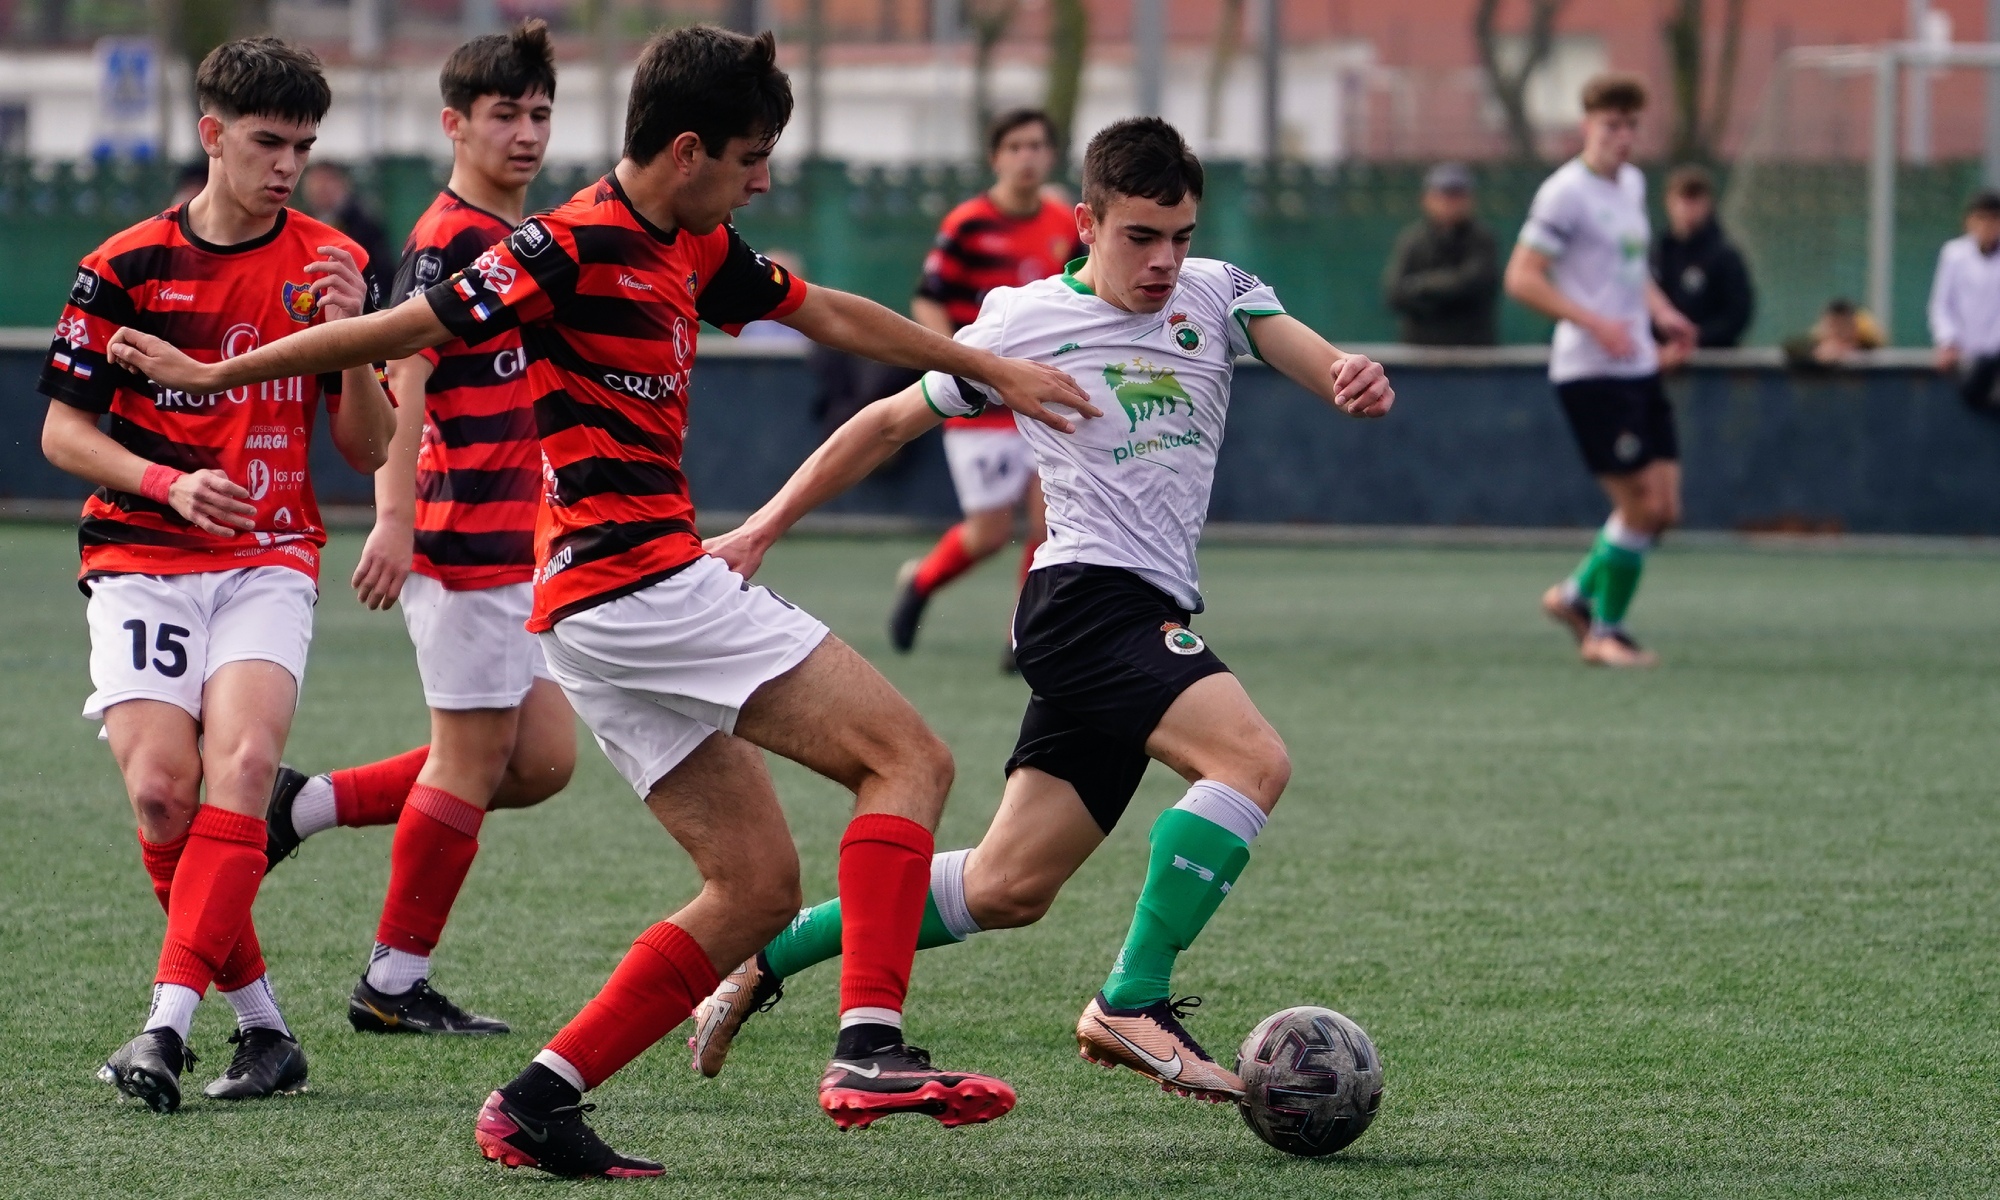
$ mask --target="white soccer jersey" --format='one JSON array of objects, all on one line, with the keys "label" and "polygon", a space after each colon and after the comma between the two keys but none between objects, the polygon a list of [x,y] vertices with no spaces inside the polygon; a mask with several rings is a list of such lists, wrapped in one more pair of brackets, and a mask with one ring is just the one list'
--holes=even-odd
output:
[{"label": "white soccer jersey", "polygon": [[[1255,353],[1247,320],[1284,311],[1272,290],[1254,277],[1218,260],[1188,258],[1169,304],[1156,314],[1131,313],[1095,296],[1070,273],[988,293],[976,322],[958,332],[959,340],[1001,355],[1056,365],[1067,370],[1105,415],[1076,421],[1077,431],[1069,435],[1017,416],[1017,425],[1034,450],[1047,503],[1048,536],[1033,560],[1036,568],[1071,562],[1127,568],[1161,589],[1190,611],[1202,610],[1195,551],[1208,507],[1237,354]],[[926,399],[941,416],[967,415],[984,406],[981,388],[934,371],[922,381]]]},{"label": "white soccer jersey", "polygon": [[1638,168],[1626,163],[1613,181],[1591,171],[1580,158],[1570,160],[1539,187],[1518,240],[1552,259],[1552,282],[1566,296],[1591,312],[1625,321],[1637,350],[1629,359],[1613,359],[1586,330],[1568,321],[1559,322],[1553,338],[1549,374],[1554,382],[1607,377],[1642,377],[1658,372],[1658,354],[1646,305],[1650,226],[1645,207],[1645,178]]}]

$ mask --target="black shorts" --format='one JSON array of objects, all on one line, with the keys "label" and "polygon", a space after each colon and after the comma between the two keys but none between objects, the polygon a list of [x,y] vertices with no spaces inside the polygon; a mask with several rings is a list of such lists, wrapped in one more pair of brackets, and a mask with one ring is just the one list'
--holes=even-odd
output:
[{"label": "black shorts", "polygon": [[1655,461],[1678,461],[1678,443],[1673,411],[1658,374],[1634,378],[1601,377],[1556,384],[1556,391],[1584,459],[1593,475],[1621,476],[1635,472]]},{"label": "black shorts", "polygon": [[1131,799],[1148,765],[1145,742],[1176,698],[1199,679],[1229,670],[1188,627],[1191,615],[1166,594],[1126,569],[1083,564],[1063,564],[1032,571],[1023,585],[1014,620],[1017,665],[1033,690],[1006,773],[1027,765],[1073,784],[1096,823],[1109,834]]}]

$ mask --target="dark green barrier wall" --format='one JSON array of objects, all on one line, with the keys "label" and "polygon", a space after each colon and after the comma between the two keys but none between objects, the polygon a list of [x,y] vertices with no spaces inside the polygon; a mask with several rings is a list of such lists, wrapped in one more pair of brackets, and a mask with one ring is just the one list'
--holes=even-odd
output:
[{"label": "dark green barrier wall", "polygon": [[[1527,527],[1592,525],[1604,519],[1605,502],[1579,462],[1541,368],[1529,366],[1391,367],[1399,395],[1395,414],[1379,423],[1343,419],[1266,368],[1239,371],[1210,512],[1221,521]],[[1926,369],[1871,370],[1832,376],[1797,376],[1775,368],[1703,368],[1670,381],[1683,441],[1689,526],[1708,529],[1803,527],[1879,533],[2000,535],[2000,420],[1964,410],[1946,381]],[[819,441],[811,409],[813,384],[801,360],[712,357],[695,374],[685,468],[696,503],[708,511],[745,511],[766,501]],[[0,496],[82,496],[84,488],[41,461],[38,442],[44,402],[31,393],[40,355],[0,352]],[[946,520],[957,513],[941,450],[934,434],[836,505],[835,511],[911,515]],[[369,481],[341,466],[323,430],[314,447],[314,479],[323,502],[369,503]]]},{"label": "dark green barrier wall", "polygon": [[[1414,218],[1422,166],[1356,164],[1336,170],[1287,166],[1271,173],[1254,164],[1212,163],[1197,252],[1234,261],[1270,280],[1295,313],[1339,341],[1393,341],[1396,325],[1380,300],[1380,272],[1398,229]],[[968,168],[857,169],[822,163],[780,171],[775,190],[740,213],[739,224],[756,245],[798,253],[810,278],[904,306],[938,220],[950,206],[984,185],[983,174]],[[17,163],[0,166],[0,327],[52,325],[77,260],[110,233],[157,210],[169,193],[169,178],[162,171],[119,168],[84,174],[68,165],[41,170]],[[1741,206],[1746,235],[1766,273],[1754,341],[1770,343],[1806,328],[1827,297],[1862,294],[1865,178],[1860,167],[1762,169]],[[1939,242],[1957,232],[1959,207],[1977,179],[1976,164],[1905,169],[1899,197],[1895,326],[1902,345],[1924,343],[1923,302]],[[395,237],[401,237],[445,180],[441,169],[424,159],[379,162],[364,182]],[[1482,167],[1481,212],[1504,244],[1511,242],[1547,165]],[[592,172],[557,167],[536,183],[534,206],[554,204],[595,178]],[[1547,324],[1511,303],[1503,307],[1503,337],[1510,342],[1544,340]]]}]

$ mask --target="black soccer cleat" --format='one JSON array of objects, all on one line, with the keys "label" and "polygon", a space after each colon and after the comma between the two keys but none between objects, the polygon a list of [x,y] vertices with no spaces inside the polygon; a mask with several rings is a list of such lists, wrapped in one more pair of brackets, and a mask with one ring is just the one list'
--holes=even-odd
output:
[{"label": "black soccer cleat", "polygon": [[430,986],[427,980],[420,980],[408,991],[398,994],[383,993],[368,984],[364,976],[351,994],[348,1012],[350,1023],[357,1032],[451,1035],[496,1035],[510,1033],[510,1026],[504,1021],[467,1012]]},{"label": "black soccer cleat", "polygon": [[204,1096],[220,1100],[242,1100],[296,1094],[305,1089],[308,1071],[307,1061],[298,1042],[289,1033],[265,1027],[255,1027],[231,1033],[228,1041],[237,1047],[231,1062],[222,1075],[204,1088]]},{"label": "black soccer cleat", "polygon": [[918,565],[917,560],[910,560],[899,572],[897,582],[897,597],[889,619],[888,629],[891,645],[899,652],[906,653],[912,650],[928,597],[918,589],[915,579]]},{"label": "black soccer cleat", "polygon": [[995,1120],[1013,1109],[1017,1098],[1013,1088],[998,1078],[970,1072],[949,1072],[933,1067],[926,1050],[896,1043],[866,1055],[833,1059],[821,1079],[819,1103],[840,1129],[863,1128],[885,1116],[912,1112],[932,1116],[947,1128]]},{"label": "black soccer cleat", "polygon": [[181,1104],[180,1074],[194,1065],[197,1058],[174,1029],[162,1027],[146,1030],[120,1048],[97,1070],[98,1078],[116,1087],[121,1094],[144,1103],[156,1113],[173,1113]]},{"label": "black soccer cleat", "polygon": [[610,1147],[583,1121],[583,1115],[596,1107],[590,1104],[569,1105],[541,1111],[531,1110],[510,1100],[498,1089],[490,1094],[476,1119],[475,1140],[483,1156],[509,1168],[532,1167],[563,1178],[640,1178],[664,1175],[663,1164],[619,1153]]},{"label": "black soccer cleat", "polygon": [[287,858],[296,854],[304,839],[297,834],[292,819],[294,801],[310,777],[282,763],[275,777],[267,818],[267,872]]}]

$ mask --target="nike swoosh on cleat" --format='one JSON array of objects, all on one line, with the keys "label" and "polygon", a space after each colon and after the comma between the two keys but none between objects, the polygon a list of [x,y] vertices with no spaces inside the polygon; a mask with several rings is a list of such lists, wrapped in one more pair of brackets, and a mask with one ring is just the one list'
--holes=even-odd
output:
[{"label": "nike swoosh on cleat", "polygon": [[1178,1078],[1182,1069],[1181,1057],[1176,1053],[1173,1058],[1165,1060],[1157,1058],[1146,1051],[1099,1019],[1098,1026],[1124,1047],[1142,1060],[1164,1079],[1172,1080]]},{"label": "nike swoosh on cleat", "polygon": [[832,1065],[854,1074],[871,1080],[879,1077],[882,1070],[879,1064],[864,1069],[849,1063],[835,1061]]},{"label": "nike swoosh on cleat", "polygon": [[514,1123],[520,1132],[536,1143],[546,1143],[549,1135],[546,1125],[538,1130],[532,1122],[517,1113],[507,1113],[507,1118]]}]

